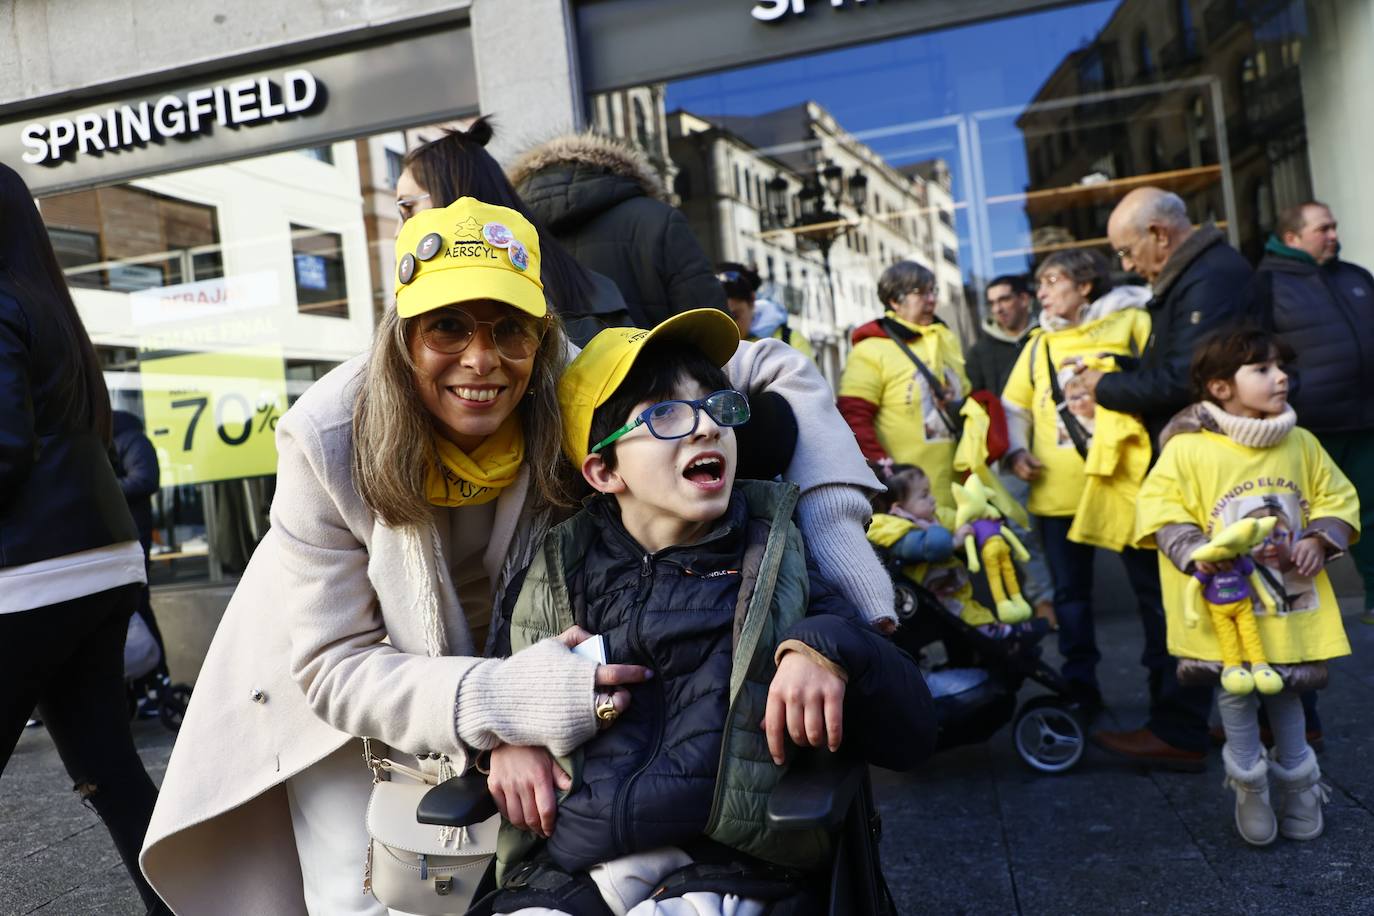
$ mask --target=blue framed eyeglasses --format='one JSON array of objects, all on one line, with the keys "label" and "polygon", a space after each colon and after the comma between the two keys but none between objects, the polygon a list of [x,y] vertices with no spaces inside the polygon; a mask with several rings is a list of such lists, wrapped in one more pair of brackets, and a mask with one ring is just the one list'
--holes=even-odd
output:
[{"label": "blue framed eyeglasses", "polygon": [[650,406],[635,418],[609,435],[594,446],[589,453],[599,452],[641,425],[646,426],[654,437],[664,440],[678,439],[692,435],[698,427],[700,411],[704,411],[720,427],[735,427],[746,423],[751,416],[747,398],[743,393],[730,389],[723,389],[696,400],[667,400]]}]

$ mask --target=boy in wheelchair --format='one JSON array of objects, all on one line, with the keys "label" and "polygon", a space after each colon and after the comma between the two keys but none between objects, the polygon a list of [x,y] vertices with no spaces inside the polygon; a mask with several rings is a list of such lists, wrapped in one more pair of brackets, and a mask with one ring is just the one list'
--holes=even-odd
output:
[{"label": "boy in wheelchair", "polygon": [[[600,643],[604,662],[646,665],[651,679],[594,699],[603,730],[559,764],[562,794],[552,828],[524,834],[505,828],[499,857],[502,885],[472,912],[601,914],[814,913],[816,892],[807,874],[830,855],[824,832],[772,830],[765,823],[766,800],[787,766],[786,737],[797,745],[838,749],[842,741],[870,763],[899,770],[912,768],[934,745],[932,702],[914,661],[868,626],[815,571],[791,517],[798,493],[792,484],[733,480],[738,462],[733,428],[749,420],[748,402],[719,369],[737,350],[737,331],[725,313],[705,309],[676,316],[651,331],[615,328],[602,331],[567,369],[558,392],[565,423],[565,451],[597,493],[576,516],[552,530],[527,571],[506,623],[512,652],[578,626]],[[497,751],[489,780],[504,814],[510,815],[508,761],[522,758]]]}]

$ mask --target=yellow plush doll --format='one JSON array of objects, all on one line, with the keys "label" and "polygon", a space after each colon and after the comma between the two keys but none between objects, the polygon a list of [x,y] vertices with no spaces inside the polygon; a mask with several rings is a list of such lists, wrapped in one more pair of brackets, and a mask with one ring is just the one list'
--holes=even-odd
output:
[{"label": "yellow plush doll", "polygon": [[[1221,686],[1231,694],[1244,695],[1257,689],[1261,694],[1276,694],[1284,688],[1282,678],[1268,663],[1254,614],[1253,596],[1258,595],[1270,613],[1275,613],[1275,606],[1250,556],[1250,551],[1265,540],[1275,527],[1277,517],[1242,518],[1222,529],[1208,543],[1197,548],[1190,556],[1192,562],[1213,564],[1232,561],[1232,568],[1211,573],[1196,571],[1190,577],[1185,599],[1184,620],[1187,627],[1196,627],[1200,621],[1199,602],[1207,607],[1220,646],[1222,663]],[[1242,664],[1242,653],[1251,666],[1248,671]]]},{"label": "yellow plush doll", "polygon": [[974,573],[985,570],[996,612],[1002,622],[1012,624],[1028,620],[1032,615],[1032,609],[1022,596],[1011,555],[1024,562],[1029,559],[1029,553],[1010,528],[1004,524],[1002,515],[992,503],[986,488],[978,476],[970,476],[964,485],[951,484],[956,506],[956,530],[966,524],[972,526],[972,532],[966,536],[965,543],[968,569]]}]

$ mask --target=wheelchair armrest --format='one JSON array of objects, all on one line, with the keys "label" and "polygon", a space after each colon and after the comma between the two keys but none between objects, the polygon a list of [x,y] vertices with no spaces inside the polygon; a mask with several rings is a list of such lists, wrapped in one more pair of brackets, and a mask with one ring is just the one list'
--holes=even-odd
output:
[{"label": "wheelchair armrest", "polygon": [[430,789],[422,798],[417,808],[416,817],[420,824],[459,827],[479,823],[491,817],[497,810],[494,800],[489,792],[484,774],[473,772],[462,776],[454,777]]},{"label": "wheelchair armrest", "polygon": [[862,786],[866,770],[864,764],[847,755],[820,749],[798,753],[789,768],[770,795],[767,807],[767,823],[774,829],[794,830],[821,828],[833,832],[842,824]]}]

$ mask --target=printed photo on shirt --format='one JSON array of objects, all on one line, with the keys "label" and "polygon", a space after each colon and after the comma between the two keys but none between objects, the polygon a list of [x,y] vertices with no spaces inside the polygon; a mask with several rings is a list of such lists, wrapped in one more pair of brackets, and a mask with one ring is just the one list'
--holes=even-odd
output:
[{"label": "printed photo on shirt", "polygon": [[[1068,410],[1086,435],[1085,447],[1090,447],[1095,428],[1096,403],[1091,388],[1071,369],[1063,369],[1059,374],[1060,387]],[[1075,448],[1075,444],[1061,415],[1056,409],[1056,445],[1061,448]]]},{"label": "printed photo on shirt", "polygon": [[[953,434],[939,412],[933,392],[929,384],[921,373],[917,372],[913,381],[919,393],[923,424],[923,434],[926,442],[938,442],[953,441]],[[961,394],[957,376],[953,372],[946,370],[943,381],[946,392],[951,399],[957,400]]]},{"label": "printed photo on shirt", "polygon": [[[1293,547],[1302,532],[1302,510],[1296,493],[1271,493],[1237,499],[1229,503],[1223,511],[1224,525],[1248,517],[1259,518],[1274,517],[1278,520],[1269,537],[1251,552],[1261,578],[1274,598],[1280,615],[1315,610],[1320,606],[1315,579],[1297,574],[1291,556]],[[1262,605],[1256,604],[1256,614],[1268,613]]]}]

